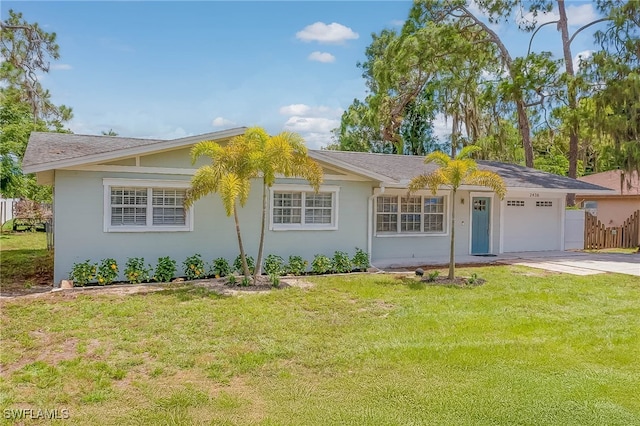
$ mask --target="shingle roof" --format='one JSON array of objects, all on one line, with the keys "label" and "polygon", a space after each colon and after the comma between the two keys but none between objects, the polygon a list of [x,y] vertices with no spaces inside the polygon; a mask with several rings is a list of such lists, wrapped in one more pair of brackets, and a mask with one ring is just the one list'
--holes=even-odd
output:
[{"label": "shingle roof", "polygon": [[[578,180],[598,185],[615,190],[620,196],[621,184],[620,179],[621,171],[619,170],[612,170],[603,172],[581,177]],[[628,173],[625,177],[625,181],[622,187],[622,195],[640,195],[640,180],[637,172],[635,170],[630,176],[630,180]]]},{"label": "shingle roof", "polygon": [[[23,170],[27,173],[37,172],[136,155],[145,154],[188,146],[202,140],[217,140],[243,134],[246,129],[242,127],[211,133],[170,140],[126,138],[120,137],[32,132],[23,161]],[[424,164],[424,156],[415,156],[320,150],[311,150],[310,155],[317,160],[389,185],[405,186],[414,176],[435,170],[435,164]],[[590,191],[601,192],[609,189],[594,184],[564,177],[517,165],[488,161],[478,161],[480,168],[498,173],[504,180],[508,188],[575,190],[582,192]]]},{"label": "shingle roof", "polygon": [[[424,156],[413,156],[323,150],[321,151],[313,151],[313,155],[316,159],[330,162],[339,163],[343,166],[353,165],[355,173],[359,171],[363,174],[373,174],[386,177],[387,183],[406,184],[409,180],[417,175],[434,171],[438,167],[434,164],[424,164]],[[588,190],[599,191],[608,190],[600,186],[518,165],[491,161],[478,161],[479,169],[494,171],[501,176],[508,188],[538,188],[542,189],[577,190],[584,191]]]},{"label": "shingle roof", "polygon": [[41,132],[32,132],[29,141],[22,164],[24,172],[29,173],[50,170],[62,167],[85,164],[97,161],[106,161],[127,156],[137,155],[189,146],[201,140],[218,140],[243,134],[247,128],[242,127],[171,140],[131,138],[104,136]]},{"label": "shingle roof", "polygon": [[151,145],[163,141],[155,139],[142,139],[106,136],[84,135],[44,132],[32,132],[30,138],[22,164],[24,168],[64,160],[77,159],[91,155],[115,152],[130,148]]}]

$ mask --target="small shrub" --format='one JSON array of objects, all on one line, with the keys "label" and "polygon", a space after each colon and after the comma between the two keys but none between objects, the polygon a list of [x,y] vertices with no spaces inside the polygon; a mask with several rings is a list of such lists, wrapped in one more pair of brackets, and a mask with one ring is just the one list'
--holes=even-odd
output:
[{"label": "small shrub", "polygon": [[244,276],[241,281],[241,286],[246,287],[251,285],[251,278],[246,276]]},{"label": "small shrub", "polygon": [[356,252],[354,256],[351,261],[353,266],[360,271],[365,271],[370,267],[369,257],[368,253],[357,247],[356,248]]},{"label": "small shrub", "polygon": [[167,256],[159,258],[155,271],[153,279],[158,282],[169,282],[175,275],[177,269],[176,265],[176,261]]},{"label": "small shrub", "polygon": [[473,285],[479,283],[480,278],[477,273],[472,273],[470,277],[466,279],[467,284],[469,284]]},{"label": "small shrub", "polygon": [[280,286],[280,279],[279,275],[275,274],[271,274],[273,275],[269,275],[269,279],[271,283],[272,287],[274,287],[276,288]]},{"label": "small shrub", "polygon": [[289,256],[288,263],[286,267],[286,272],[289,274],[298,275],[302,275],[307,271],[308,262],[300,256]]},{"label": "small shrub", "polygon": [[119,273],[117,264],[116,260],[111,258],[106,258],[108,259],[103,259],[98,267],[96,277],[98,284],[103,285],[111,284],[117,278]]},{"label": "small shrub", "polygon": [[328,272],[331,268],[332,264],[331,259],[324,255],[320,254],[316,254],[312,262],[311,267],[312,272],[316,274],[324,274]]},{"label": "small shrub", "polygon": [[212,272],[214,276],[219,277],[223,277],[229,275],[231,272],[231,268],[228,261],[224,258],[220,257],[213,261]]},{"label": "small shrub", "polygon": [[[243,268],[242,265],[241,255],[238,255],[234,261],[233,266],[235,271],[239,273],[244,274]],[[246,256],[246,259],[249,270],[249,271],[252,275],[255,269],[255,262],[254,258],[250,256]]]},{"label": "small shrub", "polygon": [[74,263],[70,272],[69,279],[73,280],[75,286],[83,286],[94,280],[96,275],[97,269],[97,264],[93,264],[87,259],[86,261],[78,263]]},{"label": "small shrub", "polygon": [[266,257],[264,264],[264,270],[266,274],[270,276],[275,275],[277,276],[285,274],[285,270],[284,259],[280,256],[271,254]]},{"label": "small shrub", "polygon": [[427,282],[435,282],[440,273],[440,272],[436,270],[437,271],[432,271],[428,273],[427,278],[424,280]]},{"label": "small shrub", "polygon": [[187,279],[190,280],[201,278],[204,278],[206,275],[206,270],[204,262],[200,254],[196,254],[189,257],[183,262],[184,272]]},{"label": "small shrub", "polygon": [[334,272],[338,273],[342,273],[351,272],[352,268],[352,264],[348,254],[344,252],[340,251],[336,251],[332,259],[331,264],[331,268]]},{"label": "small shrub", "polygon": [[235,286],[237,283],[237,279],[235,275],[232,274],[228,276],[228,284],[232,286]]},{"label": "small shrub", "polygon": [[151,265],[145,265],[144,258],[128,258],[125,267],[125,271],[124,271],[126,279],[132,284],[136,284],[150,280],[150,273],[152,269]]}]

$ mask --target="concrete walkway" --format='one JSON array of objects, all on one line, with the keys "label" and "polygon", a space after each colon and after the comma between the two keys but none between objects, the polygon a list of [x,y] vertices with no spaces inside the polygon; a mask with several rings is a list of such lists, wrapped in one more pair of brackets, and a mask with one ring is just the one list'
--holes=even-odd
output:
[{"label": "concrete walkway", "polygon": [[[631,275],[640,277],[640,254],[600,253],[589,253],[577,251],[550,251],[546,252],[524,252],[500,254],[495,256],[456,256],[456,265],[513,264],[527,266],[557,272],[579,275],[590,275],[611,272]],[[375,266],[381,269],[407,269],[424,266],[428,267],[448,265],[448,255],[421,259],[415,258],[408,261],[400,261],[396,259],[380,259],[373,262]]]}]

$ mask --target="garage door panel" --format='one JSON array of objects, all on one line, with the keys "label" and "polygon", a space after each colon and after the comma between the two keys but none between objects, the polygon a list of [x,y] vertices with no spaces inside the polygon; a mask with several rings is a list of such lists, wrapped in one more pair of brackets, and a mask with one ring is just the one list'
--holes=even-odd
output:
[{"label": "garage door panel", "polygon": [[503,218],[504,222],[503,252],[560,250],[560,201],[556,199],[539,199],[507,198],[505,201]]}]

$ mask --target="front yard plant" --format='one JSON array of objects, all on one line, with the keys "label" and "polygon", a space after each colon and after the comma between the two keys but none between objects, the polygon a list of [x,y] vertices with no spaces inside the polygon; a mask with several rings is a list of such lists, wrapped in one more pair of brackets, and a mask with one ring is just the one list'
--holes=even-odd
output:
[{"label": "front yard plant", "polygon": [[356,252],[354,256],[351,261],[353,267],[362,272],[367,271],[370,265],[369,255],[361,249],[356,247]]},{"label": "front yard plant", "polygon": [[138,284],[143,282],[147,282],[151,279],[150,274],[153,269],[150,264],[145,264],[144,258],[128,258],[125,265],[125,269],[124,273],[126,278],[129,283],[134,284]]},{"label": "front yard plant", "polygon": [[266,257],[264,265],[264,270],[266,274],[270,276],[274,275],[277,276],[285,274],[285,266],[284,259],[280,256],[271,254]]},{"label": "front yard plant", "polygon": [[107,285],[112,283],[118,278],[119,274],[118,266],[116,260],[112,258],[108,258],[102,260],[99,265],[97,271],[96,275],[96,279],[99,285]]},{"label": "front yard plant", "polygon": [[[241,255],[238,255],[234,261],[233,265],[234,271],[238,272],[239,273],[243,273],[243,269]],[[253,274],[253,273],[255,269],[255,261],[253,257],[251,256],[246,256],[246,260],[248,268],[250,273]]]},{"label": "front yard plant", "polygon": [[217,278],[222,277],[228,276],[231,272],[231,268],[228,261],[224,257],[220,257],[213,260],[211,273]]},{"label": "front yard plant", "polygon": [[167,256],[163,257],[160,257],[156,266],[154,274],[153,279],[158,282],[170,282],[175,276],[177,268],[176,261]]},{"label": "front yard plant", "polygon": [[200,254],[196,254],[189,257],[183,262],[184,272],[186,279],[191,280],[202,278],[206,277],[206,269],[205,264]]},{"label": "front yard plant", "polygon": [[330,271],[332,266],[332,262],[330,258],[322,254],[316,254],[313,260],[311,265],[311,269],[314,274],[324,274]]},{"label": "front yard plant", "polygon": [[84,286],[91,282],[96,278],[97,268],[97,264],[89,262],[91,260],[87,260],[83,262],[74,263],[69,277],[73,281],[75,286]]},{"label": "front yard plant", "polygon": [[340,251],[335,251],[331,264],[331,270],[336,273],[347,273],[352,271],[352,265],[351,260],[349,256],[346,252]]},{"label": "front yard plant", "polygon": [[303,275],[306,271],[309,263],[300,256],[296,255],[291,255],[288,259],[288,263],[286,267],[286,273],[298,276]]}]

